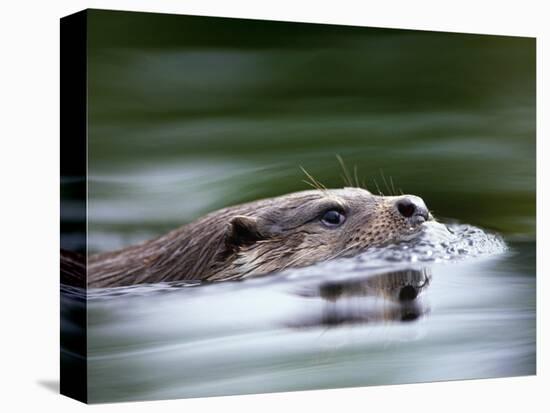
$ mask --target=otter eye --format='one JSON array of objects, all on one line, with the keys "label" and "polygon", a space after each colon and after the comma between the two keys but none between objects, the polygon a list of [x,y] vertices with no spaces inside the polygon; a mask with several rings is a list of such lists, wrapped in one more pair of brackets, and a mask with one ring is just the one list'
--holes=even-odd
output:
[{"label": "otter eye", "polygon": [[335,227],[341,225],[345,220],[345,216],[341,211],[335,210],[329,210],[324,213],[321,219],[321,222],[325,225],[329,227]]}]

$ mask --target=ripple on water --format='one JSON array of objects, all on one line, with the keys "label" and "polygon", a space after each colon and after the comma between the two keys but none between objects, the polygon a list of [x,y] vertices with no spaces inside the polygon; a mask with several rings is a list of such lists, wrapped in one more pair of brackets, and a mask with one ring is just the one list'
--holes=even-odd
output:
[{"label": "ripple on water", "polygon": [[358,260],[362,262],[385,261],[394,263],[435,262],[447,261],[498,254],[506,251],[507,247],[502,238],[498,235],[487,232],[479,228],[470,225],[460,224],[447,225],[436,222],[426,222],[423,231],[414,239],[380,247],[371,248],[359,256]]}]

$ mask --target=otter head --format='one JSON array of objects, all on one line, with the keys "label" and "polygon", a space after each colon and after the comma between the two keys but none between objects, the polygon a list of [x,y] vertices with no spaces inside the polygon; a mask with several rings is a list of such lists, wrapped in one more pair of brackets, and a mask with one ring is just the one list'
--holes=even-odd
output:
[{"label": "otter head", "polygon": [[[300,267],[338,257],[351,256],[361,252],[370,247],[410,239],[420,232],[423,223],[432,218],[422,199],[413,195],[393,196],[377,196],[364,189],[356,188],[313,190],[300,192],[251,204],[249,208],[244,207],[228,219],[225,235],[224,260],[230,257],[230,278],[237,278],[268,273],[290,267]],[[224,268],[226,277],[228,268]],[[218,279],[215,274],[211,279]]]}]

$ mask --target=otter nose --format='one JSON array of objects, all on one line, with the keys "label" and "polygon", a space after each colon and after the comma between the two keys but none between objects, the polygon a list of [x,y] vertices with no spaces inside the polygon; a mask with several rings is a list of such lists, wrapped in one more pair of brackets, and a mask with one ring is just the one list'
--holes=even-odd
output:
[{"label": "otter nose", "polygon": [[409,195],[399,198],[396,203],[396,207],[398,211],[403,217],[408,218],[415,218],[421,221],[427,221],[429,218],[429,212],[424,202],[421,198],[414,196]]}]

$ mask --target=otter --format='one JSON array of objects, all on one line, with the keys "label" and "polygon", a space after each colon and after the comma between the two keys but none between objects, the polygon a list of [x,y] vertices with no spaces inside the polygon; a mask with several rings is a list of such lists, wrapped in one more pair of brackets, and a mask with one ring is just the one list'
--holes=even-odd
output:
[{"label": "otter", "polygon": [[345,187],[340,189],[330,189],[322,188],[298,192],[221,209],[159,237],[118,251],[95,254],[88,258],[88,286],[93,288],[123,286],[138,284],[191,280],[200,280],[205,282],[235,280],[262,275],[293,267],[301,267],[336,258],[353,256],[370,247],[412,238],[420,232],[423,223],[433,218],[422,199],[414,195],[391,196],[375,195],[365,189],[354,187]]}]

